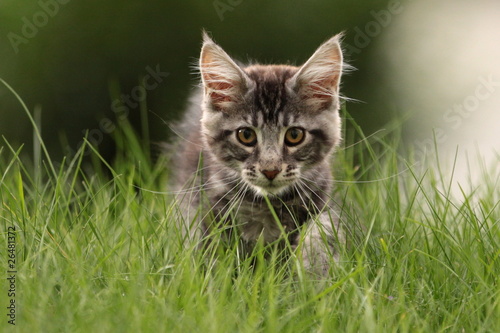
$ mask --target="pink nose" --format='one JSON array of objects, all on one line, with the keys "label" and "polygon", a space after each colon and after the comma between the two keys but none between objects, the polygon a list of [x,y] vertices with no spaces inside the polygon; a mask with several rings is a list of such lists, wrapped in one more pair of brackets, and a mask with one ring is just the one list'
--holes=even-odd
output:
[{"label": "pink nose", "polygon": [[271,180],[275,179],[277,175],[282,171],[278,169],[275,170],[261,170],[261,172],[265,175],[267,179]]}]

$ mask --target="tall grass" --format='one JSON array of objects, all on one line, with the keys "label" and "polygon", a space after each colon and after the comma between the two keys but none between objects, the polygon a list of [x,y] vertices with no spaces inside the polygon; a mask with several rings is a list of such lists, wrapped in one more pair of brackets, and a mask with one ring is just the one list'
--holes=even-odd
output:
[{"label": "tall grass", "polygon": [[[335,196],[339,203],[342,221],[352,232],[347,245],[339,244],[340,260],[327,281],[319,281],[301,271],[299,262],[291,256],[287,264],[278,264],[279,256],[260,245],[249,258],[242,258],[236,248],[228,248],[214,258],[207,258],[195,245],[185,248],[179,246],[182,240],[175,220],[178,214],[166,187],[165,170],[168,166],[163,160],[152,162],[136,134],[125,121],[115,133],[119,153],[113,162],[104,161],[88,141],[75,156],[58,164],[52,163],[41,139],[39,148],[44,154],[40,168],[24,160],[28,152],[13,147],[4,139],[0,151],[0,263],[7,271],[7,227],[16,226],[16,326],[9,325],[3,315],[2,330],[52,332],[149,332],[490,332],[498,332],[500,325],[500,192],[500,173],[497,169],[483,170],[484,183],[456,198],[451,195],[452,176],[443,174],[437,165],[424,168],[407,161],[399,147],[400,137],[395,131],[366,138],[359,129],[336,155],[335,173],[338,180]],[[0,295],[5,308],[9,303],[6,284]],[[83,158],[84,149],[91,150],[91,160]]]}]

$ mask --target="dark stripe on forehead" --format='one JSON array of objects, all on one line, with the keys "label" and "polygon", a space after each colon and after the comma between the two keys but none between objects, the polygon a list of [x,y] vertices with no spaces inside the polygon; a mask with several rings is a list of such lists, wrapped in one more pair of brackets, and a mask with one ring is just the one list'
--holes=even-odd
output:
[{"label": "dark stripe on forehead", "polygon": [[283,110],[287,103],[287,91],[285,83],[296,72],[296,68],[289,66],[253,66],[246,69],[249,76],[255,83],[255,89],[253,93],[254,112],[262,112],[266,121],[277,122],[279,113]]},{"label": "dark stripe on forehead", "polygon": [[282,123],[283,127],[288,127],[290,123],[291,114],[289,113],[285,113],[283,117],[283,119]]},{"label": "dark stripe on forehead", "polygon": [[257,85],[254,98],[254,102],[257,109],[263,112],[265,116],[264,118],[269,121],[276,120],[277,116],[286,104],[287,100],[286,92],[284,91],[284,87],[277,82],[261,82],[257,83]]},{"label": "dark stripe on forehead", "polygon": [[257,112],[253,112],[252,115],[252,126],[256,127],[255,128],[259,127],[259,119],[258,114]]}]

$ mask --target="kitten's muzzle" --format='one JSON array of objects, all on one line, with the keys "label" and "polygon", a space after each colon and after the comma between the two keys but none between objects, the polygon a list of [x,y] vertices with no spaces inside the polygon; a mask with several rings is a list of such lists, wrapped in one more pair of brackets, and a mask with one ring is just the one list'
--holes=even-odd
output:
[{"label": "kitten's muzzle", "polygon": [[281,172],[281,169],[275,169],[273,170],[260,170],[263,175],[269,180],[271,180],[275,179],[277,175]]}]

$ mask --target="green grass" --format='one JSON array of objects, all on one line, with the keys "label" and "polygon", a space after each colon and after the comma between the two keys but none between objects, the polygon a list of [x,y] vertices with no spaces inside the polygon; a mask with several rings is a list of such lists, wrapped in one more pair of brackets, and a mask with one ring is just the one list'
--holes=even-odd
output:
[{"label": "green grass", "polygon": [[[258,248],[250,258],[241,258],[235,248],[229,248],[215,258],[207,258],[193,246],[181,250],[172,197],[165,194],[166,166],[164,161],[151,162],[137,137],[125,122],[115,134],[119,151],[111,165],[104,162],[95,148],[83,147],[76,156],[58,166],[51,163],[41,142],[35,150],[35,161],[43,154],[42,168],[37,169],[29,160],[31,153],[13,148],[4,139],[0,149],[0,266],[7,272],[8,227],[16,227],[16,326],[11,328],[5,315],[8,303],[6,279],[2,278],[1,305],[3,310],[1,328],[24,332],[315,332],[500,332],[500,190],[500,171],[493,169],[483,171],[484,182],[481,187],[466,190],[457,198],[451,197],[452,176],[442,174],[438,165],[425,168],[408,164],[400,151],[398,135],[393,133],[368,138],[339,151],[335,166],[338,182],[335,196],[342,199],[341,217],[354,233],[349,246],[339,245],[341,259],[328,280],[320,281],[303,273],[296,258],[292,257],[287,264],[277,264],[276,255],[264,260],[263,248]],[[90,161],[83,158],[83,148],[92,150]]]}]

